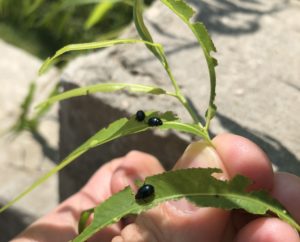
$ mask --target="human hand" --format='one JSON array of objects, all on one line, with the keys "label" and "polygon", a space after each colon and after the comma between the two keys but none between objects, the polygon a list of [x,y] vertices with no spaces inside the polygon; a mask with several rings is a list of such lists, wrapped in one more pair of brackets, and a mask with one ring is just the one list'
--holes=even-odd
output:
[{"label": "human hand", "polygon": [[[135,218],[125,219],[101,231],[89,241],[136,242],[249,242],[300,242],[298,233],[290,226],[277,218],[255,216],[239,211],[226,211],[215,208],[197,208],[183,200],[175,202],[167,202],[140,215]],[[134,151],[124,157],[111,161],[100,168],[80,191],[62,203],[52,212],[35,222],[16,238],[12,242],[38,241],[43,242],[63,242],[71,240],[76,236],[79,217],[82,211],[94,207],[129,184],[134,188],[134,180],[144,178],[164,171],[159,162],[153,157],[147,154]],[[300,211],[298,207],[300,203],[300,178],[288,173],[273,173],[270,161],[260,148],[245,138],[230,134],[224,134],[216,137],[213,141],[215,149],[198,142],[191,145],[180,160],[175,164],[174,169],[193,167],[216,167],[221,168],[223,172],[219,179],[229,179],[238,174],[245,175],[255,182],[249,189],[264,189],[268,191],[286,207],[299,224],[300,220]]]}]

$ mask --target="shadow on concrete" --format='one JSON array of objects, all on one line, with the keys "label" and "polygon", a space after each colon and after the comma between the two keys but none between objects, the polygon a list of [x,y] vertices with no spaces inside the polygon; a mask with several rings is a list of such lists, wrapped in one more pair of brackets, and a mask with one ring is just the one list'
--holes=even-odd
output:
[{"label": "shadow on concrete", "polygon": [[[206,26],[210,33],[219,33],[225,35],[236,35],[252,33],[260,29],[260,19],[265,15],[270,15],[280,11],[284,9],[290,1],[288,0],[283,0],[277,3],[278,4],[273,3],[272,6],[266,7],[262,5],[267,4],[262,1],[245,0],[241,1],[217,0],[211,1],[200,1],[194,0],[193,3],[197,8],[198,12],[196,16],[196,21],[202,21]],[[242,22],[242,25],[237,24],[238,22]],[[243,14],[243,18],[238,18]],[[229,21],[225,21],[224,18],[227,20],[232,19]]]},{"label": "shadow on concrete", "polygon": [[[235,1],[221,0],[207,1],[192,0],[193,7],[197,13],[193,19],[194,23],[196,21],[203,22],[207,29],[210,35],[213,34],[230,35],[235,36],[249,34],[259,31],[261,23],[260,22],[262,17],[266,15],[271,15],[276,13],[285,9],[290,2],[290,0],[282,0],[277,3],[269,4],[273,6],[266,7],[264,1],[250,1],[252,0]],[[147,22],[155,29],[156,33],[169,39],[173,39],[180,40],[176,47],[169,48],[164,52],[168,57],[179,52],[182,50],[186,50],[199,47],[199,44],[196,40],[192,42],[183,36],[179,36],[162,23],[158,23],[148,18],[147,17]],[[142,63],[152,62],[154,58],[152,55],[147,57],[141,57],[134,60],[135,61],[130,60],[128,66],[135,67]]]},{"label": "shadow on concrete", "polygon": [[[219,33],[223,35],[236,35],[252,33],[260,29],[260,19],[265,15],[270,15],[278,12],[284,9],[290,2],[289,0],[284,0],[280,1],[276,4],[272,2],[271,6],[266,7],[264,1],[247,0],[235,1],[223,0],[205,1],[193,0],[188,2],[190,2],[197,13],[194,18],[194,21],[203,22],[211,34],[212,33]],[[147,19],[154,29],[161,35],[171,38],[181,39],[184,40],[184,37],[178,37],[162,25],[161,26],[150,19]]]},{"label": "shadow on concrete", "polygon": [[[219,120],[221,126],[231,133],[239,135],[249,139],[258,145],[268,156],[272,162],[272,163],[276,165],[279,171],[283,171],[292,173],[300,176],[300,160],[286,147],[277,139],[267,134],[248,128],[242,126],[232,119],[224,115],[217,111],[215,118]],[[188,101],[195,112],[203,124],[205,120],[194,107],[193,102],[187,98]],[[210,136],[213,137],[217,135],[210,131]]]},{"label": "shadow on concrete", "polygon": [[[3,212],[0,217],[0,225],[1,231],[0,242],[5,242],[9,241],[14,237],[24,230],[28,225],[34,221],[34,218],[17,210],[10,208],[9,209]],[[1,206],[6,203],[5,201],[1,201],[0,207]]]},{"label": "shadow on concrete", "polygon": [[43,154],[46,157],[51,161],[54,162],[58,160],[58,150],[50,146],[47,140],[48,139],[45,139],[43,135],[37,131],[30,131],[31,134],[35,141],[41,146]]},{"label": "shadow on concrete", "polygon": [[276,138],[262,132],[259,132],[255,130],[243,127],[232,119],[222,114],[218,113],[217,112],[216,117],[220,122],[221,125],[230,132],[248,138],[262,148],[268,156],[274,165],[275,164],[277,166],[279,171],[283,171],[288,172],[295,174],[299,176],[300,174],[300,160],[286,147]]},{"label": "shadow on concrete", "polygon": [[297,91],[300,91],[300,86],[294,84],[290,82],[286,82],[288,81],[284,82],[285,84]]}]

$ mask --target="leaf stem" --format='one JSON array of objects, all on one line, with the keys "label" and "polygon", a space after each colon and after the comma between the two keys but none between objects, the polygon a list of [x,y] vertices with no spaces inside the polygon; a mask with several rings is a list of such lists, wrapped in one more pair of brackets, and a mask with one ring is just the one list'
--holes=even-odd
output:
[{"label": "leaf stem", "polygon": [[180,94],[175,97],[179,100],[189,113],[197,125],[202,129],[204,129],[204,128],[199,119],[197,115],[191,107],[184,96]]},{"label": "leaf stem", "polygon": [[171,71],[168,63],[161,46],[160,47],[161,56],[163,57],[162,63],[168,75],[175,90],[175,95],[171,95],[175,97],[176,97],[185,108],[191,116],[194,121],[199,127],[200,129],[205,131],[207,134],[208,141],[210,138],[207,131],[201,123],[197,115],[192,108],[182,93],[180,88],[177,83]]}]

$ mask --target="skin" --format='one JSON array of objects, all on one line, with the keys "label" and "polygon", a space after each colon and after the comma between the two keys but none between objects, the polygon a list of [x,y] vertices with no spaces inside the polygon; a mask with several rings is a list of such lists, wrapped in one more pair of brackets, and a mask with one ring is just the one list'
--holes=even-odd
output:
[{"label": "skin", "polygon": [[[274,217],[261,217],[250,215],[242,211],[230,212],[214,208],[196,208],[184,200],[174,202],[167,202],[136,217],[130,217],[105,229],[88,241],[115,242],[244,242],[280,242],[278,241],[300,242],[299,234],[288,224]],[[67,242],[76,236],[78,221],[81,211],[95,206],[99,203],[129,184],[135,189],[133,181],[137,179],[143,179],[147,176],[162,172],[163,169],[158,160],[151,155],[135,151],[132,151],[125,156],[111,161],[100,168],[80,191],[62,203],[53,211],[35,222],[11,242],[31,242],[35,241],[44,242]],[[228,179],[237,174],[241,174],[253,179],[253,183],[248,190],[264,189],[281,202],[300,224],[300,212],[298,208],[300,203],[300,178],[289,173],[273,173],[270,161],[261,149],[250,141],[242,137],[230,134],[222,134],[213,139],[215,150],[202,142],[190,145],[179,161],[175,164],[174,169],[193,167],[217,167],[222,169],[223,173],[215,176],[219,179]]]}]

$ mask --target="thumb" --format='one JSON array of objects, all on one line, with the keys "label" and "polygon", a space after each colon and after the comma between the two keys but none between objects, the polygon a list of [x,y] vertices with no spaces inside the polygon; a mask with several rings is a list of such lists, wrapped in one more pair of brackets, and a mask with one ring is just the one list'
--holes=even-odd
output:
[{"label": "thumb", "polygon": [[[178,217],[182,222],[182,226],[186,227],[191,226],[199,229],[195,229],[188,234],[192,237],[190,241],[219,241],[225,229],[229,217],[229,213],[223,210],[214,208],[198,208],[185,199],[182,199],[178,201],[166,203],[165,206],[169,207],[169,211],[172,211],[173,215]],[[199,141],[190,144],[186,149],[183,154],[173,168],[175,170],[180,169],[201,167],[202,168],[218,168],[222,170],[222,173],[215,173],[214,176],[218,179],[225,180],[229,177],[225,167],[215,148],[204,141]],[[185,219],[182,220],[182,214]]]},{"label": "thumb", "polygon": [[[156,234],[155,237],[160,239],[156,241],[173,242],[192,242],[196,241],[203,242],[217,242],[222,241],[222,237],[229,219],[229,212],[215,208],[199,208],[193,205],[184,199],[178,201],[166,202],[137,218],[136,223],[148,231],[151,231]],[[228,178],[227,173],[221,160],[213,147],[209,145],[205,142],[201,141],[190,144],[174,167],[174,169],[178,169],[194,167],[214,167],[221,168],[224,172],[220,175],[219,173],[217,178],[224,179]]]},{"label": "thumb", "polygon": [[224,180],[224,179],[228,179],[228,174],[224,165],[216,151],[216,149],[214,148],[206,142],[204,141],[199,141],[197,142],[191,143],[186,149],[181,157],[175,165],[173,169],[175,170],[180,169],[191,168],[195,167],[208,168],[220,168],[223,172],[215,175],[216,178]]}]

